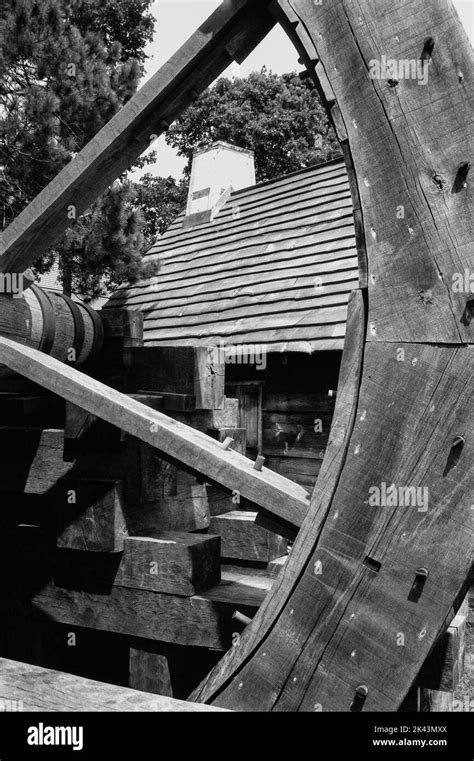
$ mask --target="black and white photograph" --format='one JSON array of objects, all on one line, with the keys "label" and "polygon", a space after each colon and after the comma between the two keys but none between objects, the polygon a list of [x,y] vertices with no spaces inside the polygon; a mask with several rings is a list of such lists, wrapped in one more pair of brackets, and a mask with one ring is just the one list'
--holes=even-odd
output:
[{"label": "black and white photograph", "polygon": [[120,753],[163,758],[171,737],[203,752],[248,754],[260,736],[268,755],[404,758],[473,759],[474,689],[474,0],[0,0],[0,761],[55,757],[114,758]]}]

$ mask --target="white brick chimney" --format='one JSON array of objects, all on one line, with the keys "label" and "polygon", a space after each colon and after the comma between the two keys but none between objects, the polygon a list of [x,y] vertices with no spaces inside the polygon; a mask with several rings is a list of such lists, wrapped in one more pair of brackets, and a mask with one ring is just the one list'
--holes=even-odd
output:
[{"label": "white brick chimney", "polygon": [[254,155],[253,151],[237,147],[225,142],[219,141],[207,148],[199,149],[194,153],[191,174],[186,214],[183,226],[193,226],[213,219],[232,192],[255,184],[255,176]]}]

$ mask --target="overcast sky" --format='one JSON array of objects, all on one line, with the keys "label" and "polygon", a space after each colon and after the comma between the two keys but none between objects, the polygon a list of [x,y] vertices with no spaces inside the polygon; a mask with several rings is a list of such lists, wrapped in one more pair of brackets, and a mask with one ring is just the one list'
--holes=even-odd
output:
[{"label": "overcast sky", "polygon": [[[154,74],[192,34],[198,27],[220,4],[220,0],[157,0],[153,3],[152,10],[156,20],[154,41],[147,47],[147,53],[150,57],[147,64],[145,80]],[[229,76],[246,76],[253,71],[260,71],[263,66],[279,74],[301,69],[295,49],[282,29],[278,24],[273,30],[245,61],[241,66],[234,63],[224,75]],[[159,159],[156,166],[145,170],[161,176],[172,175],[178,179],[181,175],[185,162],[166,145],[163,137],[152,146],[159,151]],[[471,39],[474,43],[474,0],[452,0]],[[142,170],[132,176],[135,180],[142,174]]]}]

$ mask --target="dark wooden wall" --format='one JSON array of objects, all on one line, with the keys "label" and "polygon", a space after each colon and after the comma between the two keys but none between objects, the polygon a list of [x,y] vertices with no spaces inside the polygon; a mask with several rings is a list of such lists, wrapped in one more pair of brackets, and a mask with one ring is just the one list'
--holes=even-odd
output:
[{"label": "dark wooden wall", "polygon": [[[259,450],[266,459],[265,465],[310,490],[314,487],[326,449],[334,409],[335,393],[337,387],[341,352],[318,352],[311,355],[298,353],[270,354],[266,356],[266,368],[260,369],[254,364],[226,364],[226,396],[239,398],[240,425],[247,429],[247,454],[253,458]],[[254,433],[258,427],[258,438]]]}]

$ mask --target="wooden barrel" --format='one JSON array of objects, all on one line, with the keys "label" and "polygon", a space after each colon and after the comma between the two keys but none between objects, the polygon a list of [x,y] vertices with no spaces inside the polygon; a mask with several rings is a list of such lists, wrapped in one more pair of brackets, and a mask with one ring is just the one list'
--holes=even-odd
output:
[{"label": "wooden barrel", "polygon": [[0,297],[0,334],[16,340],[37,349],[73,366],[80,366],[98,356],[102,348],[104,335],[102,321],[98,314],[87,305],[74,301],[63,294],[42,289],[36,285],[31,285],[18,299],[7,296]]}]

